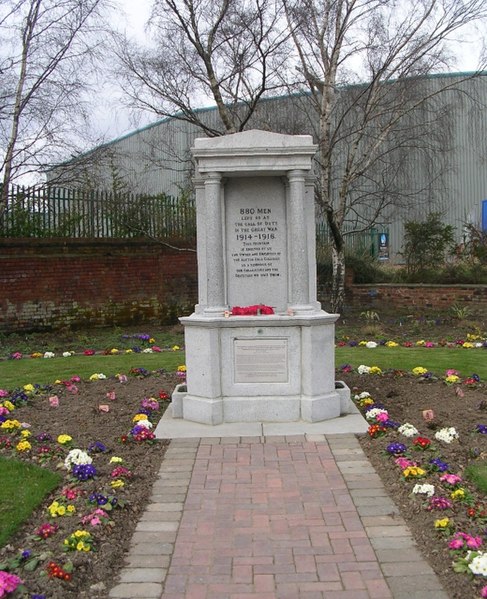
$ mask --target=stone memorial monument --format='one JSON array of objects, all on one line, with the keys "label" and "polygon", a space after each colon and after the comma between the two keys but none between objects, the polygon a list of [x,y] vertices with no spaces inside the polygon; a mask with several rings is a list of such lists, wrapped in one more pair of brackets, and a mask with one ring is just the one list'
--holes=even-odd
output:
[{"label": "stone memorial monument", "polygon": [[225,422],[284,422],[299,421],[316,422],[334,418],[345,412],[350,393],[343,383],[336,385],[334,374],[334,324],[339,315],[325,313],[316,299],[315,223],[312,166],[312,158],[316,151],[310,136],[293,136],[253,130],[214,138],[196,139],[192,150],[196,165],[197,254],[198,262],[199,301],[192,316],[181,318],[185,333],[187,385],[183,393],[179,387],[173,395],[172,417],[213,425]]}]

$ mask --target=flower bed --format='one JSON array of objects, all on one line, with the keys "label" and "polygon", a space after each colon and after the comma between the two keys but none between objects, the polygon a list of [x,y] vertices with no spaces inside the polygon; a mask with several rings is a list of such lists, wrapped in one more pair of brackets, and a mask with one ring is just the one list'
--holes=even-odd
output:
[{"label": "flower bed", "polygon": [[[451,371],[437,375],[424,372],[419,366],[414,374],[398,371],[381,373],[373,376],[350,369],[339,375],[352,389],[357,403],[369,422],[369,433],[361,439],[361,444],[412,531],[421,550],[439,576],[451,597],[458,598],[487,596],[487,498],[465,475],[465,467],[487,457],[487,405],[487,389],[480,379],[463,385],[470,377]],[[456,381],[447,380],[453,376],[457,377]]]},{"label": "flower bed", "polygon": [[149,497],[152,482],[159,469],[166,443],[154,440],[153,428],[164,411],[171,391],[182,379],[174,374],[135,372],[111,378],[98,377],[93,381],[72,380],[45,387],[32,384],[14,392],[0,391],[0,454],[37,464],[63,473],[63,484],[51,495],[0,553],[0,595],[58,599],[65,598],[106,596],[123,564],[123,554]]}]

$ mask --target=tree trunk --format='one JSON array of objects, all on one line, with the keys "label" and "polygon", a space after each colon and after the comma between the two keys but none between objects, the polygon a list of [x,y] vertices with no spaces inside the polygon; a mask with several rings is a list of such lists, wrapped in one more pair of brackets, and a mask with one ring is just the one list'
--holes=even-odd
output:
[{"label": "tree trunk", "polygon": [[340,251],[333,247],[332,248],[332,283],[330,303],[332,312],[340,314],[343,310],[345,298],[345,255],[343,246]]}]

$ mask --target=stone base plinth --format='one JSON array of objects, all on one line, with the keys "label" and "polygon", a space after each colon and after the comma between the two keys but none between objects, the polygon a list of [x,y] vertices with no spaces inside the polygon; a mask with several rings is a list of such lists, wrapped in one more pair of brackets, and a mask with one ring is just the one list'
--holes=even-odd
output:
[{"label": "stone base plinth", "polygon": [[342,383],[334,383],[334,324],[338,316],[317,311],[311,314],[246,317],[203,316],[198,314],[180,319],[185,328],[187,383],[183,392],[180,385],[173,395],[173,416],[198,423],[215,425],[227,422],[293,422],[297,421],[316,422],[335,418],[346,412],[351,391]]}]

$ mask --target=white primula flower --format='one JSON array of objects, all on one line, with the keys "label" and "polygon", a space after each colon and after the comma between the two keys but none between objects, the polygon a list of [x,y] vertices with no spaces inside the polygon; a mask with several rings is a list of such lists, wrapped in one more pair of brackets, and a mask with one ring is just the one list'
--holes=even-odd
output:
[{"label": "white primula flower", "polygon": [[153,353],[153,352],[152,348],[146,348],[141,352],[144,353]]},{"label": "white primula flower", "polygon": [[408,437],[412,437],[418,434],[418,430],[412,424],[408,423],[405,423],[398,428],[398,432],[404,436]]},{"label": "white primula flower", "polygon": [[435,434],[436,439],[449,444],[458,438],[458,433],[454,427],[448,427],[439,430]]},{"label": "white primula flower", "polygon": [[366,348],[375,348],[379,345],[376,342],[372,341],[368,341],[366,344]]},{"label": "white primula flower", "polygon": [[486,577],[487,577],[487,553],[483,552],[479,552],[477,556],[472,559],[468,566],[472,573],[476,575],[480,575]]},{"label": "white primula flower", "polygon": [[64,352],[63,352],[62,356],[65,357],[70,357],[72,356],[74,352],[68,351]]},{"label": "white primula flower", "polygon": [[53,352],[47,351],[46,351],[43,356],[43,357],[47,359],[47,358],[51,358],[55,357],[55,354]]},{"label": "white primula flower", "polygon": [[359,365],[358,369],[357,370],[359,374],[369,374],[370,370],[370,367],[365,365]]},{"label": "white primula flower", "polygon": [[434,495],[435,489],[434,485],[430,484],[416,484],[414,487],[412,492],[415,494],[424,494],[428,496],[428,497],[432,497]]},{"label": "white primula flower", "polygon": [[71,470],[72,466],[75,465],[87,464],[91,464],[93,460],[88,454],[88,453],[80,449],[73,449],[69,451],[69,452],[66,458],[65,457],[64,465],[67,470]]},{"label": "white primula flower", "polygon": [[359,400],[364,399],[371,397],[370,393],[366,391],[359,393],[354,396],[355,400]]},{"label": "white primula flower", "polygon": [[153,425],[149,420],[145,419],[143,420],[141,420],[137,421],[136,425],[139,426],[149,429],[153,427]]}]

